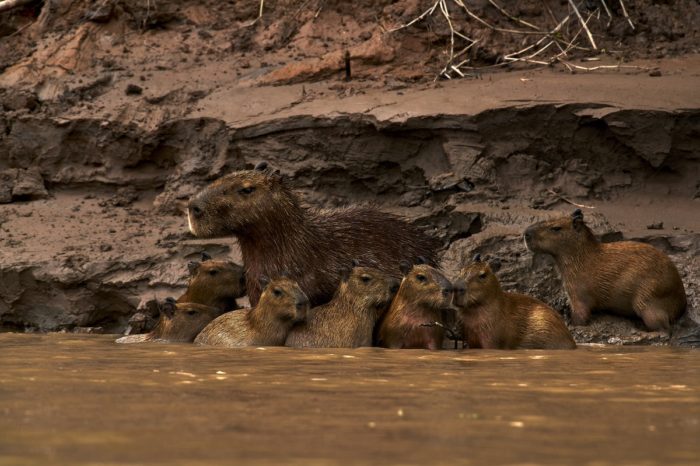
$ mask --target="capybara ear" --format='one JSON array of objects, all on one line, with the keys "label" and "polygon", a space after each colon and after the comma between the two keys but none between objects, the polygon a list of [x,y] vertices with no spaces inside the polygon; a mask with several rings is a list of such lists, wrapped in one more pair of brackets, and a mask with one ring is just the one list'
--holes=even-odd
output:
[{"label": "capybara ear", "polygon": [[500,259],[496,258],[491,258],[488,263],[491,269],[494,273],[501,269],[502,264]]},{"label": "capybara ear", "polygon": [[360,265],[360,261],[357,259],[353,259],[352,261],[352,265],[353,269],[355,267],[359,267]]},{"label": "capybara ear", "polygon": [[584,218],[583,213],[580,209],[576,209],[572,214],[572,220],[573,226],[577,229],[579,229],[584,223]]},{"label": "capybara ear", "polygon": [[202,251],[201,254],[201,261],[204,262],[205,262],[212,259],[212,258],[206,251]]},{"label": "capybara ear", "polygon": [[167,297],[164,301],[160,306],[160,312],[171,319],[174,316],[176,308],[176,300],[171,297]]},{"label": "capybara ear", "polygon": [[254,169],[257,171],[264,171],[268,168],[268,164],[266,161],[262,161],[255,165]]},{"label": "capybara ear", "polygon": [[189,261],[187,265],[188,271],[190,275],[194,275],[200,267],[201,263],[197,261]]},{"label": "capybara ear", "polygon": [[482,261],[482,258],[480,253],[477,253],[473,258],[473,262],[477,263]]},{"label": "capybara ear", "polygon": [[265,276],[260,276],[258,280],[261,290],[263,290],[267,287],[270,282],[270,281],[269,277]]},{"label": "capybara ear", "polygon": [[426,264],[428,263],[427,259],[423,256],[418,256],[416,262],[416,264],[420,265],[422,264]]},{"label": "capybara ear", "polygon": [[411,270],[412,269],[412,265],[407,261],[406,262],[405,260],[400,262],[400,270],[403,275],[407,275]]}]

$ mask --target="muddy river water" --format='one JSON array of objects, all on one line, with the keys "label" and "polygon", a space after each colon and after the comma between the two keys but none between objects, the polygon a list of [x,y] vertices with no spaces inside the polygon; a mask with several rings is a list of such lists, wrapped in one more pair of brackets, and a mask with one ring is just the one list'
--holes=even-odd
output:
[{"label": "muddy river water", "polygon": [[0,334],[0,465],[89,464],[199,465],[204,464],[584,464],[596,465],[700,464],[700,351],[654,347],[582,347],[575,351],[442,351],[362,349],[354,350],[292,350],[281,348],[217,349],[167,344],[117,345],[110,336]]}]

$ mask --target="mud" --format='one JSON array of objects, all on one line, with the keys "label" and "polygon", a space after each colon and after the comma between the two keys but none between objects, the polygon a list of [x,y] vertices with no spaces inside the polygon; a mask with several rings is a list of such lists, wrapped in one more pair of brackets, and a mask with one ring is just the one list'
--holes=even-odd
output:
[{"label": "mud", "polygon": [[[274,14],[287,3],[271,3],[261,24],[243,27],[256,16],[257,1],[228,15],[211,13],[210,3],[157,2],[157,9],[145,11],[142,2],[120,2],[107,11],[98,12],[77,0],[38,10],[26,9],[1,17],[0,46],[4,70],[0,76],[0,319],[3,329],[121,332],[136,309],[156,297],[182,294],[187,278],[186,263],[205,250],[215,257],[241,261],[235,241],[190,238],[179,204],[217,176],[266,160],[289,176],[310,204],[328,206],[365,202],[407,217],[443,241],[442,266],[452,277],[476,252],[497,257],[504,264],[499,273],[504,289],[534,295],[567,315],[569,307],[552,264],[527,252],[519,235],[527,224],[573,209],[572,202],[595,208],[585,209],[595,231],[607,240],[632,239],[648,242],[667,252],[679,268],[689,299],[689,327],[700,320],[700,184],[700,155],[696,144],[700,128],[700,99],[695,86],[700,74],[695,3],[680,17],[663,4],[633,12],[637,21],[645,14],[647,23],[638,33],[620,33],[626,60],[643,68],[570,75],[557,68],[484,73],[480,79],[433,82],[442,57],[424,58],[430,30],[387,37],[362,29],[368,6],[348,11],[339,3],[326,1],[315,19],[304,10],[284,20]],[[578,342],[666,344],[665,337],[643,331],[640,323],[601,316],[586,327],[571,328]],[[287,69],[282,60],[315,67],[315,60],[344,47],[365,47],[351,82],[334,73],[297,74],[303,78],[269,78]],[[410,18],[422,6],[418,1],[381,6],[392,21]],[[353,41],[335,37],[340,23]],[[129,84],[141,87],[141,94],[126,94]]]}]

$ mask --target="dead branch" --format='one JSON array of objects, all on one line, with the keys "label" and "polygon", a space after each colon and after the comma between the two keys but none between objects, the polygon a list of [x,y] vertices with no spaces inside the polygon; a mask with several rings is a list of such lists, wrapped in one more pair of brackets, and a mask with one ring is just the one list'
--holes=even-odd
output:
[{"label": "dead branch", "polygon": [[547,192],[553,195],[559,199],[563,201],[572,205],[580,208],[595,209],[595,206],[590,206],[582,204],[576,203],[562,196],[558,193],[552,189],[548,189]]},{"label": "dead branch", "polygon": [[591,44],[594,50],[598,49],[596,44],[593,38],[593,36],[581,15],[573,0],[568,0],[569,3],[579,20],[586,33]]},{"label": "dead branch", "polygon": [[623,13],[623,15],[630,25],[633,31],[635,28],[628,14],[624,3],[623,0],[619,0],[620,5]]}]

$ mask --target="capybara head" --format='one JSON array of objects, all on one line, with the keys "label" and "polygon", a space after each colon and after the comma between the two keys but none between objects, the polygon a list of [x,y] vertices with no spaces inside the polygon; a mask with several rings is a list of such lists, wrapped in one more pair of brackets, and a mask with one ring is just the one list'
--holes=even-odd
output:
[{"label": "capybara head", "polygon": [[373,308],[379,311],[385,311],[389,306],[400,285],[398,280],[379,270],[374,268],[358,266],[357,262],[353,262],[353,268],[348,271],[343,277],[340,287],[339,292],[351,295],[357,306],[364,308]]},{"label": "capybara head", "polygon": [[477,304],[487,302],[499,294],[501,290],[499,282],[492,269],[488,263],[481,260],[480,254],[474,257],[473,263],[461,269],[459,277],[455,282],[454,304],[458,307],[466,307]]},{"label": "capybara head", "polygon": [[526,245],[530,250],[534,252],[550,254],[554,256],[580,251],[588,243],[595,240],[595,236],[585,224],[582,211],[580,209],[576,209],[571,216],[564,217],[538,222],[530,226],[525,230],[524,237]]},{"label": "capybara head", "polygon": [[290,324],[305,321],[310,305],[307,295],[302,291],[297,282],[287,277],[283,276],[272,280],[264,278],[260,279],[260,284],[263,289],[261,296],[256,309],[260,309],[268,316],[275,320]]},{"label": "capybara head", "polygon": [[261,162],[252,170],[245,170],[232,173],[216,180],[191,198],[188,205],[188,219],[190,231],[197,237],[215,237],[236,234],[252,233],[260,229],[274,229],[276,217],[285,209],[292,210],[298,207],[296,199],[285,185],[281,176],[269,170],[266,163]]},{"label": "capybara head", "polygon": [[453,294],[453,288],[451,282],[438,270],[426,264],[417,264],[412,266],[406,262],[401,262],[401,270],[404,275],[398,293],[405,301],[420,306],[424,306],[432,308],[446,308],[451,305]]},{"label": "capybara head", "polygon": [[228,301],[235,306],[235,299],[245,296],[246,290],[245,272],[243,267],[235,263],[229,261],[211,260],[204,252],[202,262],[192,261],[187,264],[190,275],[187,291],[188,300],[194,302],[212,304],[216,302]]}]

